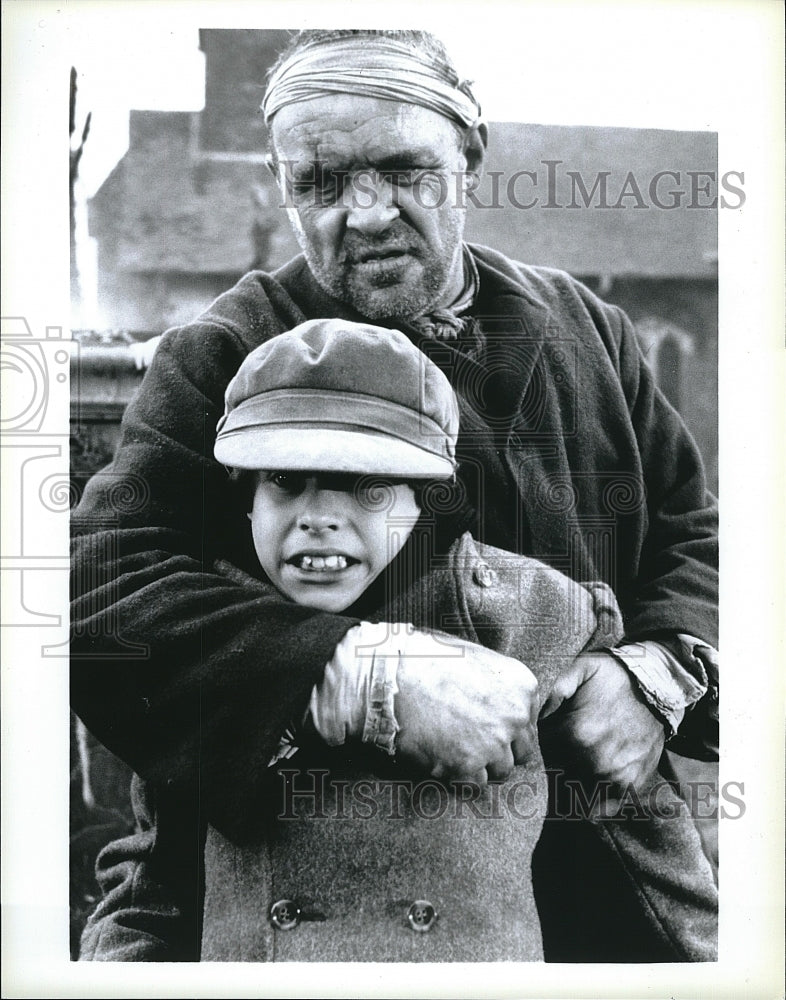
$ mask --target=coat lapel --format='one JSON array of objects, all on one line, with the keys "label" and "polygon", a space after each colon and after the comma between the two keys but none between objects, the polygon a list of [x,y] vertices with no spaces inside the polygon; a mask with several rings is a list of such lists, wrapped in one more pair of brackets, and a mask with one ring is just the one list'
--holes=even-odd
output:
[{"label": "coat lapel", "polygon": [[515,516],[505,548],[540,558],[576,579],[594,579],[600,567],[592,539],[605,537],[603,524],[588,532],[579,518],[573,477],[564,439],[576,434],[579,417],[575,394],[578,341],[575,330],[565,330],[528,280],[525,270],[514,270],[510,262],[485,248],[475,248],[482,288],[478,300],[478,315],[485,309],[487,314],[482,320],[487,343],[484,364],[488,373],[501,372],[497,406],[503,410],[503,439],[497,442],[502,448],[506,467],[515,484],[517,498]]}]

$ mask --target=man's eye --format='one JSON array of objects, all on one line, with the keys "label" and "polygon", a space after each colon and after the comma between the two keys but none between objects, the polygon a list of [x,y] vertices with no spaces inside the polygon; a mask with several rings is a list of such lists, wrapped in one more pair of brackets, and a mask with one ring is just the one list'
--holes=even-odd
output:
[{"label": "man's eye", "polygon": [[294,196],[301,199],[313,199],[320,204],[328,204],[337,200],[341,193],[346,182],[347,175],[346,171],[336,171],[318,168],[314,171],[293,180],[291,189]]},{"label": "man's eye", "polygon": [[325,196],[325,189],[321,183],[317,184],[312,180],[306,180],[302,181],[297,181],[292,184],[291,189],[293,197],[302,200],[323,200]]},{"label": "man's eye", "polygon": [[393,168],[382,172],[380,176],[394,186],[409,187],[428,182],[439,175],[439,170],[435,167],[415,166]]},{"label": "man's eye", "polygon": [[420,171],[413,168],[402,168],[384,172],[382,176],[394,186],[410,186],[415,182]]}]

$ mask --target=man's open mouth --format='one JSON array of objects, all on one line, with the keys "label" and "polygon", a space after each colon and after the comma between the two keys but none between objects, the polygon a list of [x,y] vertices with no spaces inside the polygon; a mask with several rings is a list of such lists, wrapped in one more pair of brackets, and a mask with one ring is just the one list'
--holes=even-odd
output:
[{"label": "man's open mouth", "polygon": [[315,572],[337,571],[345,569],[352,565],[356,564],[360,561],[348,555],[340,554],[321,555],[313,554],[298,554],[286,560],[287,564],[304,571]]}]

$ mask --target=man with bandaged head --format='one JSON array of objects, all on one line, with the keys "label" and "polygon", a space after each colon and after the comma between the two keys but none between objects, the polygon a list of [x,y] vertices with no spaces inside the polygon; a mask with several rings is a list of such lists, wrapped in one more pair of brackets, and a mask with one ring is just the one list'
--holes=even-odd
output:
[{"label": "man with bandaged head", "polygon": [[[186,816],[191,811],[226,833],[261,800],[267,764],[290,720],[303,717],[328,665],[365,643],[363,622],[294,605],[272,589],[263,593],[211,571],[218,558],[252,571],[253,555],[234,515],[227,472],[211,454],[226,387],[245,356],[260,344],[310,318],[335,317],[399,329],[448,376],[460,402],[458,491],[462,502],[438,513],[437,547],[469,528],[480,542],[536,557],[580,580],[602,580],[612,586],[624,615],[625,636],[616,648],[579,657],[557,680],[541,715],[541,736],[549,761],[593,788],[599,780],[619,789],[648,783],[668,738],[671,747],[709,757],[716,751],[716,512],[695,446],[679,418],[652,383],[627,317],[563,273],[522,264],[462,240],[467,198],[482,168],[488,135],[478,105],[439,42],[422,31],[307,31],[296,37],[273,71],[262,106],[271,136],[271,159],[302,254],[275,273],[251,272],[193,323],[167,332],[125,421],[113,465],[90,483],[75,516],[72,703],[89,728]],[[425,645],[399,671],[397,760],[447,779],[501,779],[532,750],[531,694],[491,650],[478,650],[471,691],[451,681],[461,673]],[[605,957],[592,936],[603,923],[560,884],[540,900],[547,959],[550,928],[571,927],[551,957]],[[636,957],[635,920],[623,902],[604,931],[612,960]],[[592,842],[575,848],[576,868],[599,867]],[[358,718],[357,705],[339,703],[328,708],[332,717]],[[543,838],[543,878],[559,883]],[[582,823],[562,823],[556,837],[581,836]],[[416,679],[418,710],[408,715],[408,684]],[[464,720],[459,738],[451,724],[458,711]],[[347,743],[363,738],[348,722]]]}]

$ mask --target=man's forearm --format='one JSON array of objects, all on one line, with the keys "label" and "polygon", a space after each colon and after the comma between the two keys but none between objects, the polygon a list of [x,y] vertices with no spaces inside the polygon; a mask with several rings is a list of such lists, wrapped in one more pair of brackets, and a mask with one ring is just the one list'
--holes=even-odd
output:
[{"label": "man's forearm", "polygon": [[73,707],[97,737],[142,776],[163,783],[202,786],[207,809],[229,798],[252,801],[286,722],[305,711],[311,690],[338,643],[355,621],[318,613],[283,600],[274,590],[259,583],[245,586],[203,567],[191,556],[155,550],[145,533],[120,533],[112,537],[122,552],[102,573],[111,577],[111,585],[97,572],[103,547],[100,533],[76,539],[74,558],[76,572],[86,579],[93,573],[95,587],[84,587],[74,599],[71,682]]},{"label": "man's forearm", "polygon": [[225,389],[251,344],[277,332],[281,324],[269,310],[250,319],[246,301],[236,306],[218,301],[212,318],[165,335],[138,392],[125,414],[114,464],[93,477],[73,515],[72,694],[74,708],[99,739],[145,777],[158,782],[200,786],[208,816],[230,800],[251,803],[287,720],[305,711],[310,692],[352,620],[319,614],[286,601],[275,590],[249,577],[232,580],[214,566],[219,557],[240,562],[253,552],[243,507],[231,490],[226,471],[212,457],[213,440]]}]

